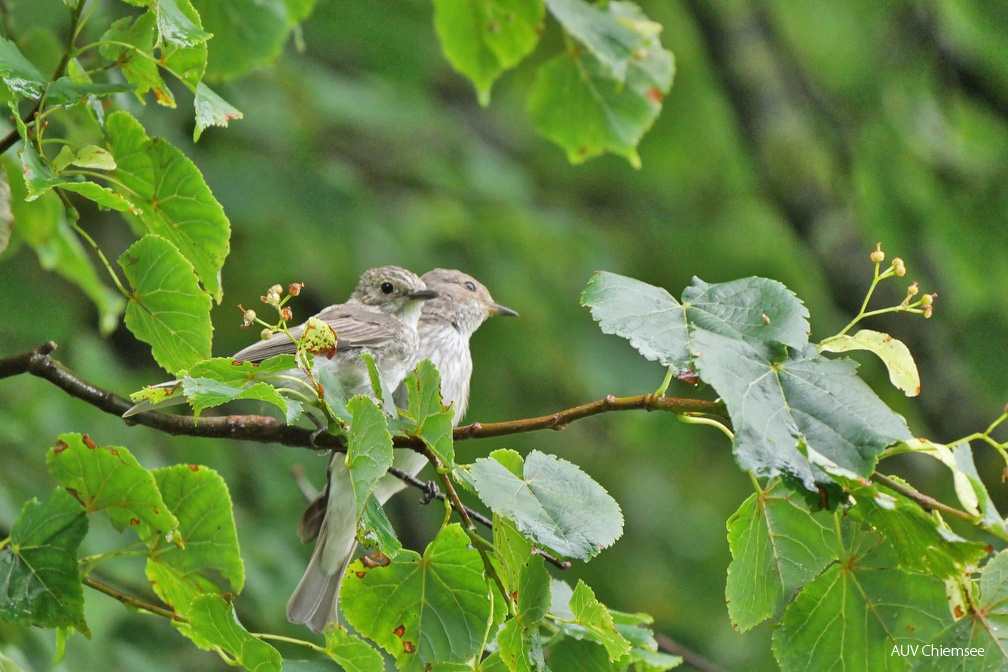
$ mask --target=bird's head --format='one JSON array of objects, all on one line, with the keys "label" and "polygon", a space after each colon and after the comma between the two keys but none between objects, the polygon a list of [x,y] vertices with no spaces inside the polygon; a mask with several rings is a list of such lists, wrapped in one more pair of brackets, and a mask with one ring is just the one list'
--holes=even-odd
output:
[{"label": "bird's head", "polygon": [[408,325],[415,328],[420,316],[424,302],[438,296],[437,291],[430,289],[420,277],[408,270],[397,266],[383,266],[364,271],[350,299],[393,316]]},{"label": "bird's head", "polygon": [[484,285],[471,276],[459,270],[438,268],[426,273],[420,277],[427,287],[437,292],[438,296],[425,305],[423,315],[424,319],[446,319],[467,336],[471,335],[490,316],[518,316],[517,312],[496,302]]}]

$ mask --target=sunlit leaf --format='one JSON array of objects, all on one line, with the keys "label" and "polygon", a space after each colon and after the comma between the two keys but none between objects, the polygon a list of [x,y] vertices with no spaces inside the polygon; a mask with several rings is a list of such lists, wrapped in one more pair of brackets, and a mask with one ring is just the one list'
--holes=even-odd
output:
[{"label": "sunlit leaf", "polygon": [[416,423],[417,429],[416,433],[437,457],[446,468],[454,468],[454,453],[452,433],[452,419],[454,410],[445,408],[441,396],[441,377],[435,366],[428,358],[419,363],[414,371],[408,374],[403,384],[408,391],[409,407],[406,415]]},{"label": "sunlit leaf", "polygon": [[187,612],[188,623],[175,623],[176,627],[193,641],[199,647],[208,650],[222,650],[237,664],[252,672],[281,672],[281,657],[278,651],[264,641],[250,634],[238,621],[233,606],[227,601],[218,595],[202,595],[194,600]]},{"label": "sunlit leaf", "polygon": [[392,439],[387,426],[386,416],[370,398],[359,394],[348,401],[347,408],[352,416],[350,427],[347,437],[347,450],[345,461],[356,501],[356,517],[360,519],[379,479],[387,472],[393,461]]},{"label": "sunlit leaf", "polygon": [[820,351],[831,352],[847,352],[853,350],[867,350],[878,356],[887,367],[891,383],[910,397],[920,394],[921,384],[915,361],[908,347],[900,341],[887,334],[867,329],[863,329],[852,335],[843,335],[825,340],[819,346]]},{"label": "sunlit leaf", "polygon": [[360,638],[349,633],[340,625],[328,629],[325,633],[326,644],[325,649],[326,654],[341,666],[345,672],[379,672],[384,668],[381,654]]},{"label": "sunlit leaf", "polygon": [[211,125],[215,126],[226,127],[230,121],[243,118],[243,114],[204,84],[200,83],[196,88],[195,97],[195,112],[196,124],[193,135],[193,142],[198,141],[205,129]]},{"label": "sunlit leaf", "polygon": [[596,641],[604,646],[610,660],[615,660],[629,652],[631,646],[616,630],[611,616],[606,608],[596,599],[593,591],[583,581],[579,580],[569,601],[569,608],[577,623],[585,628],[593,637]]}]

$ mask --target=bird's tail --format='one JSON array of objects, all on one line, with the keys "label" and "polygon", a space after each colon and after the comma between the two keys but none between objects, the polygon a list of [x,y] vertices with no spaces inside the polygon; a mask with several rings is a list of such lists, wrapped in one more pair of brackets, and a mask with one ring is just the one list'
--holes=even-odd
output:
[{"label": "bird's tail", "polygon": [[320,633],[328,622],[338,620],[338,598],[340,585],[356,549],[356,506],[350,478],[340,454],[336,454],[331,468],[325,516],[321,524],[316,545],[307,569],[287,605],[287,617],[290,622],[305,625]]}]

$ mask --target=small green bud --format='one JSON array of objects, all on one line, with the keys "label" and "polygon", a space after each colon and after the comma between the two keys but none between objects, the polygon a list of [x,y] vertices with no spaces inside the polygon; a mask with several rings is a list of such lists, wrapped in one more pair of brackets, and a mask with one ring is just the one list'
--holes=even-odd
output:
[{"label": "small green bud", "polygon": [[908,291],[908,296],[916,296],[919,292],[918,284],[916,281],[909,286]]},{"label": "small green bud", "polygon": [[262,340],[267,340],[272,336],[272,332],[270,328],[265,328],[261,331],[260,336]]},{"label": "small green bud", "polygon": [[924,307],[929,307],[933,304],[934,296],[933,294],[925,294],[920,298],[921,305],[926,306]]}]

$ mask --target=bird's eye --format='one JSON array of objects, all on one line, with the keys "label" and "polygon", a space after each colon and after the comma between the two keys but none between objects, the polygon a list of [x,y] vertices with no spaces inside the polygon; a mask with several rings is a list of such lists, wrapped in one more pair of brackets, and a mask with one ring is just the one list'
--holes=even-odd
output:
[{"label": "bird's eye", "polygon": [[388,282],[383,282],[380,287],[381,291],[385,294],[390,294],[394,291],[394,287],[392,283]]},{"label": "bird's eye", "polygon": [[468,281],[464,283],[464,285],[467,289],[473,292],[477,291],[476,290],[476,287],[474,283],[470,281]]}]

